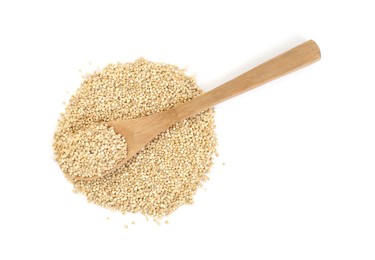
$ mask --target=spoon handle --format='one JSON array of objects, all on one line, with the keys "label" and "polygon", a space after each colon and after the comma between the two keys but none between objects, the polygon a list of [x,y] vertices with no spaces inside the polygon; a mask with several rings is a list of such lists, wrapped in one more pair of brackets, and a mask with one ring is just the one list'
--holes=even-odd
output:
[{"label": "spoon handle", "polygon": [[176,121],[183,120],[226,100],[250,90],[268,82],[311,64],[319,60],[321,56],[319,47],[312,39],[287,51],[280,55],[273,58],[254,68],[208,92],[172,109]]}]

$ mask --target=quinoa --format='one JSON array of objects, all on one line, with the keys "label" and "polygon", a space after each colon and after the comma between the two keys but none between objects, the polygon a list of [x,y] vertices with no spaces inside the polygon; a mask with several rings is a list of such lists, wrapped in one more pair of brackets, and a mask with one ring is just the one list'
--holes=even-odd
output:
[{"label": "quinoa", "polygon": [[199,187],[208,179],[207,175],[212,165],[217,143],[214,128],[214,109],[209,109],[200,113],[195,116],[178,123],[159,135],[124,165],[118,168],[112,173],[94,180],[79,180],[72,178],[74,169],[66,169],[59,160],[64,154],[63,143],[68,137],[83,129],[99,123],[136,118],[151,115],[171,108],[203,93],[197,85],[194,78],[186,75],[184,70],[172,65],[150,62],[144,59],[139,59],[132,63],[126,63],[110,64],[102,70],[94,72],[85,79],[78,90],[71,98],[59,122],[54,138],[54,149],[57,160],[68,181],[74,185],[75,191],[84,194],[89,201],[106,208],[124,213],[134,213],[139,212],[157,219],[170,214],[182,205],[193,203],[193,197]]},{"label": "quinoa", "polygon": [[94,124],[87,128],[78,130],[77,132],[65,135],[54,144],[60,151],[56,159],[58,161],[63,172],[68,175],[74,177],[99,177],[106,172],[111,170],[122,160],[126,158],[126,152],[127,148],[126,141],[120,134],[116,134],[113,128],[109,128],[106,124]]}]

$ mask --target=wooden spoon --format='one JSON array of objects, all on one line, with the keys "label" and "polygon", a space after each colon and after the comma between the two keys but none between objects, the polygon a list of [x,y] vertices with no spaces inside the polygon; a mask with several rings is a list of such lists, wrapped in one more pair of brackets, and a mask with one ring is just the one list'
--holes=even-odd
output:
[{"label": "wooden spoon", "polygon": [[[302,44],[254,68],[216,88],[209,91],[187,102],[160,113],[144,117],[133,119],[108,122],[108,125],[114,128],[116,132],[124,136],[128,145],[127,153],[127,157],[117,165],[115,169],[123,165],[153,139],[159,134],[178,122],[193,116],[198,113],[216,105],[228,99],[255,88],[263,84],[306,66],[319,60],[321,56],[319,48],[314,41],[310,40]],[[105,173],[106,174],[113,172],[114,169]]]}]

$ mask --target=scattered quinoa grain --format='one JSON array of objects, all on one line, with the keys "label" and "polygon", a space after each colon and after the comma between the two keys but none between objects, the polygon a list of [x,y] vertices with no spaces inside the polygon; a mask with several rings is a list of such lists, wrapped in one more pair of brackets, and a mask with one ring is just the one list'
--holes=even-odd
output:
[{"label": "scattered quinoa grain", "polygon": [[[60,118],[54,137],[54,149],[57,161],[66,177],[74,186],[75,190],[87,197],[88,201],[109,209],[126,213],[138,213],[157,219],[169,215],[182,205],[188,205],[193,203],[193,197],[202,183],[208,179],[207,175],[213,163],[213,156],[216,151],[216,141],[213,109],[209,109],[179,123],[162,133],[124,165],[118,168],[112,173],[94,180],[75,180],[71,175],[90,174],[88,169],[93,167],[94,162],[80,163],[78,167],[67,159],[67,151],[71,151],[67,144],[81,146],[82,139],[76,137],[86,129],[95,128],[107,121],[136,118],[154,114],[166,110],[183,103],[201,94],[202,90],[197,85],[194,78],[186,75],[184,71],[172,65],[150,62],[144,59],[139,59],[132,63],[111,64],[100,70],[86,76],[79,88],[67,104],[65,112]],[[115,162],[118,154],[126,149],[110,146],[114,151],[110,158]]]}]

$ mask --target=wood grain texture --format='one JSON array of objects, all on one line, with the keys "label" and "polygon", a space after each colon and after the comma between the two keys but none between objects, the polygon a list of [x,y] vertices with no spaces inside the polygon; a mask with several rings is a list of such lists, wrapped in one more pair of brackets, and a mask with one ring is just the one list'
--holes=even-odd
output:
[{"label": "wood grain texture", "polygon": [[217,104],[255,88],[261,85],[304,67],[319,60],[321,56],[319,48],[314,41],[310,40],[254,68],[214,89],[203,94],[183,104],[170,109],[170,110],[145,117],[127,120],[108,122],[109,126],[113,127],[116,132],[124,136],[128,145],[128,154],[126,158],[118,164],[117,168],[123,165],[138,152],[143,148],[154,138],[159,134],[178,122],[190,117]]}]

